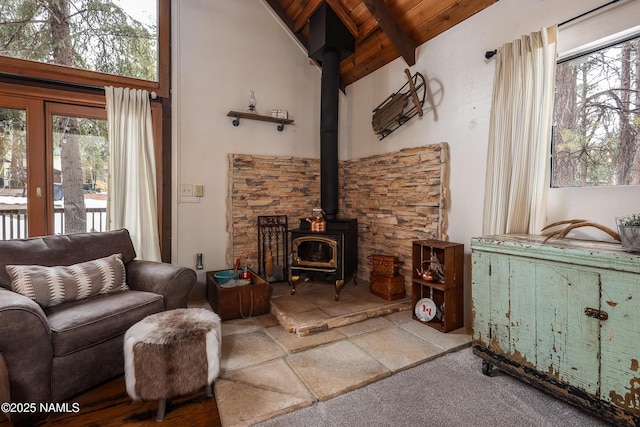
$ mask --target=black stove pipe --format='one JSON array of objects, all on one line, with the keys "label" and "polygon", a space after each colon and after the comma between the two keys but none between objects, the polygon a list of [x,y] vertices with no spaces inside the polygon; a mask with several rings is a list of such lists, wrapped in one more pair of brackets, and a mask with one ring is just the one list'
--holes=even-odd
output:
[{"label": "black stove pipe", "polygon": [[337,220],[338,207],[338,117],[340,84],[339,63],[355,51],[355,39],[331,7],[325,1],[309,19],[309,56],[322,64],[321,92],[320,146],[321,200],[321,207],[325,213],[325,220]]},{"label": "black stove pipe", "polygon": [[320,160],[321,184],[321,206],[325,214],[325,219],[330,220],[337,218],[338,208],[338,116],[340,81],[339,71],[340,55],[336,49],[326,49],[322,55],[321,103],[320,138],[321,147]]}]

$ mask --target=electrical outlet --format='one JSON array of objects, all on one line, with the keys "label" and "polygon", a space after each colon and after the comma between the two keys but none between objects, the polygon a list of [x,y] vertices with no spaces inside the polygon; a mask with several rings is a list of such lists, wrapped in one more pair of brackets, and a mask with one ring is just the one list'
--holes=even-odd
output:
[{"label": "electrical outlet", "polygon": [[180,192],[181,197],[193,197],[193,185],[189,184],[181,184],[181,194]]}]

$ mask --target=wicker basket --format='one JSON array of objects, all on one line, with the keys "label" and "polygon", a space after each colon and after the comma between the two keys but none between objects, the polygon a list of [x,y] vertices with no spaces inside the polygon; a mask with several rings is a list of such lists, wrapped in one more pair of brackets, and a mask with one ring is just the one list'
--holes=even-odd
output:
[{"label": "wicker basket", "polygon": [[393,277],[399,275],[399,268],[401,264],[399,261],[398,257],[393,256],[379,255],[370,255],[372,262],[373,269],[372,273],[378,275],[389,277]]},{"label": "wicker basket", "polygon": [[371,293],[388,301],[391,301],[404,298],[405,294],[404,280],[404,276],[397,275],[392,277],[380,275],[371,272],[370,279],[370,291]]}]

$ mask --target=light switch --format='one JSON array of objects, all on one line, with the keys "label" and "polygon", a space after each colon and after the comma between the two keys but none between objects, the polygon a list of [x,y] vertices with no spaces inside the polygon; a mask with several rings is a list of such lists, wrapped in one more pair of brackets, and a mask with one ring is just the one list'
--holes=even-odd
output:
[{"label": "light switch", "polygon": [[203,185],[195,185],[194,188],[193,196],[198,197],[203,197]]},{"label": "light switch", "polygon": [[181,184],[181,197],[192,197],[193,195],[193,185],[189,184]]}]

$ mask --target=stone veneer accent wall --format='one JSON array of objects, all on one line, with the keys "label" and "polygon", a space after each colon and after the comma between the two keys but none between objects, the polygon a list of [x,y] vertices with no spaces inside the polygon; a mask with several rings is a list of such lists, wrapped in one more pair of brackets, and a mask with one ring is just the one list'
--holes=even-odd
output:
[{"label": "stone veneer accent wall", "polygon": [[[371,264],[368,255],[379,254],[398,256],[404,264],[400,273],[405,275],[405,287],[410,291],[412,241],[431,238],[447,240],[446,202],[447,198],[449,151],[447,143],[442,143],[397,151],[340,163],[339,172],[340,185],[339,217],[359,219],[359,254],[358,283],[368,286]],[[227,262],[230,267],[237,258],[257,269],[257,217],[261,215],[288,215],[289,229],[298,228],[299,219],[310,216],[312,207],[320,207],[320,159],[229,154],[228,228],[231,239],[227,252]]]},{"label": "stone veneer accent wall", "polygon": [[258,272],[258,234],[257,225],[258,215],[287,215],[289,229],[298,228],[299,220],[311,215],[313,207],[320,206],[320,159],[229,154],[229,188],[227,200],[227,226],[231,241],[227,248],[227,264],[231,268],[236,258],[241,258],[242,264],[252,265],[254,270]]},{"label": "stone veneer accent wall", "polygon": [[411,293],[412,245],[413,240],[431,239],[448,240],[446,213],[448,179],[449,151],[447,142],[420,147],[403,149],[399,151],[343,162],[340,169],[341,191],[339,211],[341,216],[358,218],[359,227],[358,282],[369,282],[372,265],[368,256],[375,254],[397,256],[403,264],[399,272],[405,276],[405,289]]}]

